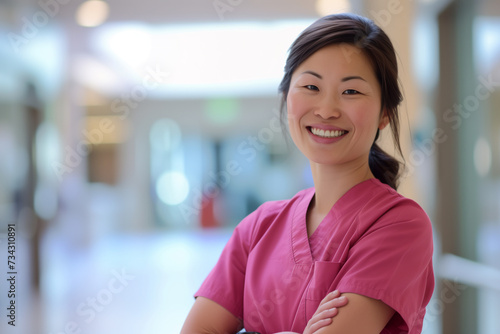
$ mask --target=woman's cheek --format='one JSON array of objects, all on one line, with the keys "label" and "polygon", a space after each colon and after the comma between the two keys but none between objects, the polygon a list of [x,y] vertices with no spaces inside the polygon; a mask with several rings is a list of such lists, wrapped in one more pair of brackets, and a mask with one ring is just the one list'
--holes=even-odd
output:
[{"label": "woman's cheek", "polygon": [[300,125],[301,115],[299,111],[298,106],[295,100],[289,96],[287,103],[287,109],[288,125],[291,137],[297,147],[301,148],[300,141]]},{"label": "woman's cheek", "polygon": [[364,127],[368,126],[374,122],[375,118],[374,109],[371,104],[358,104],[356,105],[351,105],[345,108],[346,112],[346,116],[348,116],[351,122],[356,125],[364,128]]},{"label": "woman's cheek", "polygon": [[303,110],[304,106],[302,105],[304,104],[302,100],[295,94],[292,93],[288,95],[287,103],[288,117],[291,118],[295,119],[295,120],[300,118],[300,116],[304,113]]},{"label": "woman's cheek", "polygon": [[300,126],[299,123],[299,119],[292,113],[288,113],[288,125],[290,133],[291,134],[293,139],[295,140],[295,138],[298,134]]},{"label": "woman's cheek", "polygon": [[296,107],[295,102],[290,94],[287,99],[287,118],[289,127],[291,130],[297,120]]}]

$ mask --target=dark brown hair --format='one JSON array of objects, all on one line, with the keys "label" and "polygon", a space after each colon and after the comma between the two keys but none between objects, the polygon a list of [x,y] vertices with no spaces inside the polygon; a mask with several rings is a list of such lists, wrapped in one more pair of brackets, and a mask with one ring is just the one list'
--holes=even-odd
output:
[{"label": "dark brown hair", "polygon": [[[398,76],[397,60],[393,45],[385,32],[372,21],[364,17],[352,14],[336,14],[320,18],[302,32],[290,48],[285,67],[285,73],[278,90],[282,94],[281,109],[282,122],[284,118],[284,109],[292,75],[296,68],[309,57],[318,50],[329,45],[346,43],[358,47],[370,60],[381,89],[381,111],[385,110],[391,128],[396,150],[402,157],[402,153],[399,138],[399,122],[398,107],[402,100],[402,96],[399,85]],[[401,166],[400,162],[380,148],[376,143],[379,136],[378,130],[369,154],[369,167],[376,178],[395,189],[397,189]]]}]

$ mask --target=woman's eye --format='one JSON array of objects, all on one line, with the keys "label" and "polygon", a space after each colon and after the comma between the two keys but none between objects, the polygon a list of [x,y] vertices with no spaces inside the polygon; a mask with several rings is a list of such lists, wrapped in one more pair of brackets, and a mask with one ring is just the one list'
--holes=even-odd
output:
[{"label": "woman's eye", "polygon": [[303,86],[309,90],[319,91],[319,88],[317,86],[313,85],[305,85],[306,86]]},{"label": "woman's eye", "polygon": [[343,93],[347,95],[352,95],[359,94],[360,92],[356,90],[352,89],[348,89],[343,92]]}]

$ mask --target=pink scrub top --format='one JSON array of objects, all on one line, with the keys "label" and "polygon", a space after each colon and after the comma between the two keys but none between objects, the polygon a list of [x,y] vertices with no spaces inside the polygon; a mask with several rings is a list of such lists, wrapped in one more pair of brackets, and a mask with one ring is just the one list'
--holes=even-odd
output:
[{"label": "pink scrub top", "polygon": [[353,187],[338,200],[312,235],[308,237],[306,225],[306,212],[315,190],[311,188],[299,192],[292,199],[265,203],[247,217],[236,227],[219,260],[195,295],[208,298],[218,303],[243,321],[246,330],[268,334],[284,331],[302,332],[323,298],[330,292],[337,289],[343,293],[354,293],[380,300],[395,310],[395,314],[381,333],[408,333],[415,334],[421,332],[425,310],[433,292],[434,284],[432,261],[433,246],[432,227],[428,217],[418,204],[402,196],[388,186],[375,179],[370,179]]}]

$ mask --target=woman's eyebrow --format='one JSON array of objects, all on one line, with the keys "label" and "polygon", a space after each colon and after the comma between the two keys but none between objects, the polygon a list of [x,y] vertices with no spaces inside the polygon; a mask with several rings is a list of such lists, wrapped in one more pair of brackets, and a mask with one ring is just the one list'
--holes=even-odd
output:
[{"label": "woman's eyebrow", "polygon": [[323,77],[319,74],[313,71],[308,70],[301,73],[304,74],[309,74],[314,76],[320,79],[323,79]]},{"label": "woman's eyebrow", "polygon": [[366,82],[366,80],[360,76],[348,76],[343,78],[342,77],[341,82],[346,82],[346,81],[358,79]]},{"label": "woman's eyebrow", "polygon": [[[351,80],[361,80],[367,82],[363,77],[359,76],[348,76],[341,79],[341,82],[345,82]],[[302,74],[309,74],[314,76],[320,79],[323,79],[323,77],[319,74],[313,71],[309,70],[302,72]]]}]

